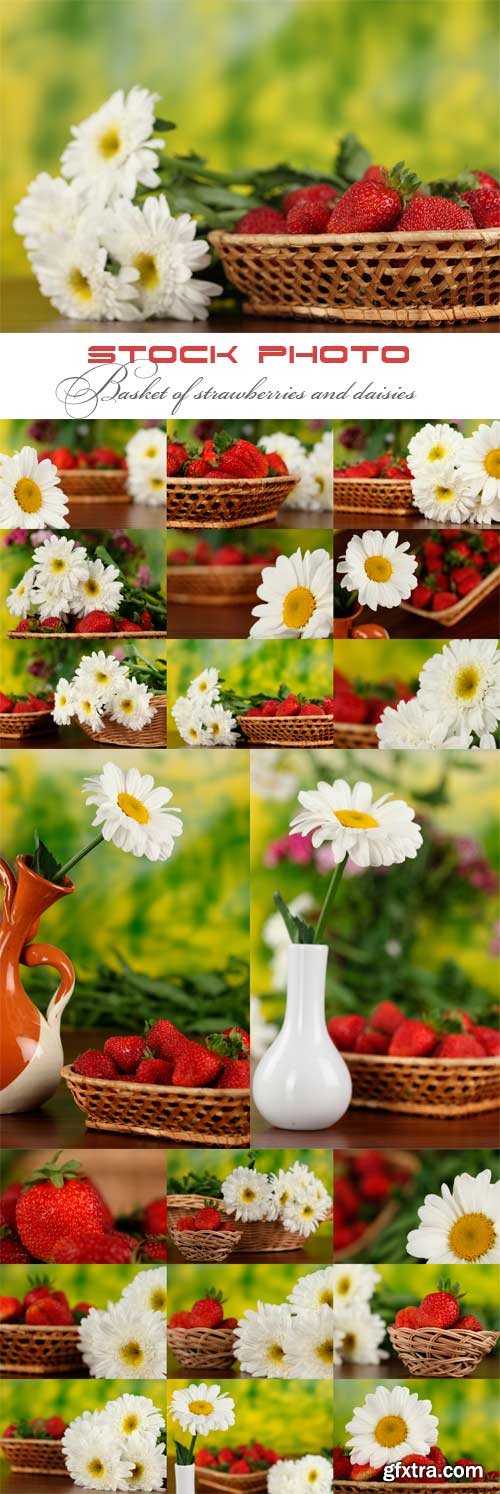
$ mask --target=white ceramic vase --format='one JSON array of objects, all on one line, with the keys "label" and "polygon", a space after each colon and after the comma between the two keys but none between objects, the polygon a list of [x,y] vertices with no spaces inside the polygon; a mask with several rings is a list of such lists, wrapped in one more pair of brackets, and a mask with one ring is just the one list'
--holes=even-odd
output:
[{"label": "white ceramic vase", "polygon": [[282,1029],[256,1068],[253,1086],[254,1101],[260,1113],[269,1124],[277,1128],[304,1131],[325,1129],[335,1124],[348,1108],[352,1093],[351,1078],[346,1064],[330,1038],[325,1019],[325,981],[329,946],[309,944],[291,945],[288,951],[288,969],[286,1011]]},{"label": "white ceramic vase", "polygon": [[175,1463],[175,1482],[176,1494],[194,1494],[195,1488],[195,1464],[193,1463],[183,1465]]}]

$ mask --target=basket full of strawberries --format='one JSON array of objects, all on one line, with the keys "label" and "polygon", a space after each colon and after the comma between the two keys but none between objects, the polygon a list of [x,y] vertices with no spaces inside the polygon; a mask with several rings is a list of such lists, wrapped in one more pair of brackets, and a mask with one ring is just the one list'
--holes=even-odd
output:
[{"label": "basket full of strawberries", "polygon": [[403,609],[427,620],[431,617],[445,627],[452,627],[483,603],[489,595],[498,590],[500,579],[500,536],[495,531],[484,529],[479,533],[453,528],[432,530],[428,537],[416,549],[418,565],[417,582],[409,600],[400,604]]},{"label": "basket full of strawberries", "polygon": [[126,485],[128,467],[126,458],[110,447],[95,447],[89,451],[78,448],[72,449],[62,446],[41,452],[39,460],[47,458],[56,466],[62,490],[67,497],[91,500],[101,498],[107,501],[126,502],[129,498]]},{"label": "basket full of strawberries", "polygon": [[420,1304],[403,1307],[396,1314],[394,1323],[387,1327],[392,1345],[412,1376],[464,1378],[470,1376],[484,1357],[494,1349],[499,1337],[498,1332],[486,1330],[478,1317],[465,1311],[459,1288],[446,1280],[439,1283],[439,1289],[426,1295]]},{"label": "basket full of strawberries", "polygon": [[238,1320],[224,1315],[222,1293],[211,1288],[187,1311],[177,1311],[171,1315],[167,1328],[167,1343],[183,1370],[201,1376],[226,1373],[234,1365],[234,1341]]},{"label": "basket full of strawberries", "polygon": [[353,1083],[352,1105],[359,1108],[377,1109],[406,1114],[447,1117],[485,1112],[496,1109],[499,1103],[500,1041],[498,1030],[487,1024],[474,1023],[465,1011],[452,1012],[439,1021],[424,1020],[422,1016],[408,1018],[395,1002],[384,1000],[376,1005],[369,1018],[357,1013],[331,1017],[327,1025],[333,1042],[346,1059]]},{"label": "basket full of strawberries", "polygon": [[342,143],[331,180],[309,182],[259,205],[251,207],[230,231],[220,228],[208,234],[229,280],[244,296],[244,310],[255,315],[403,325],[480,321],[492,318],[499,313],[500,183],[483,170],[466,171],[456,180],[424,183],[400,161],[390,171],[376,164],[364,165],[368,157],[363,147],[351,152],[349,136]]},{"label": "basket full of strawberries", "polygon": [[251,441],[233,437],[223,430],[194,449],[174,440],[167,441],[167,520],[169,526],[181,528],[226,528],[243,527],[274,520],[283,502],[293,491],[298,479],[291,476],[284,461],[278,453],[265,453]]},{"label": "basket full of strawberries", "polygon": [[312,700],[288,691],[286,686],[280,686],[277,696],[273,698],[263,695],[254,696],[242,714],[238,715],[238,726],[251,746],[310,746],[319,745],[334,746],[333,721],[334,697]]},{"label": "basket full of strawberries", "polygon": [[196,1480],[197,1488],[219,1494],[260,1494],[266,1493],[269,1469],[279,1461],[279,1456],[273,1448],[266,1448],[258,1442],[216,1448],[203,1447],[195,1454]]},{"label": "basket full of strawberries", "polygon": [[57,1414],[47,1418],[19,1419],[6,1427],[0,1439],[0,1449],[8,1460],[12,1473],[56,1476],[68,1474],[62,1447],[62,1440],[67,1424]]},{"label": "basket full of strawberries", "polygon": [[362,511],[374,514],[381,513],[388,516],[407,513],[414,510],[411,483],[412,474],[404,458],[388,452],[373,460],[364,459],[334,471],[334,512]]},{"label": "basket full of strawberries", "polygon": [[173,1240],[181,1256],[192,1263],[223,1262],[239,1247],[243,1231],[232,1221],[227,1219],[223,1211],[207,1200],[201,1207],[188,1213],[178,1211],[170,1227]]},{"label": "basket full of strawberries", "polygon": [[90,1304],[82,1301],[70,1308],[66,1293],[54,1289],[50,1277],[28,1278],[28,1289],[22,1297],[4,1295],[0,1297],[0,1367],[3,1374],[45,1376],[71,1375],[82,1371],[83,1363],[78,1347],[78,1326],[89,1310]]},{"label": "basket full of strawberries", "polygon": [[18,740],[27,736],[50,731],[54,729],[51,713],[54,699],[53,694],[36,695],[31,692],[20,696],[0,691],[0,737]]}]

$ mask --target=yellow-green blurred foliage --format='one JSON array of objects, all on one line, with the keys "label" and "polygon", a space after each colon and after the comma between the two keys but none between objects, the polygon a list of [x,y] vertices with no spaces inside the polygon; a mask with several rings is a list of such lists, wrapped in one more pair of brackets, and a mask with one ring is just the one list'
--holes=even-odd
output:
[{"label": "yellow-green blurred foliage", "polygon": [[[332,1387],[329,1381],[271,1381],[221,1381],[221,1390],[231,1396],[235,1405],[235,1425],[228,1430],[211,1433],[203,1444],[211,1447],[232,1446],[242,1443],[257,1440],[267,1447],[272,1447],[283,1456],[299,1456],[308,1453],[317,1453],[332,1446]],[[174,1440],[187,1443],[189,1435],[182,1432],[172,1416],[167,1417],[167,1449],[174,1454]],[[189,1381],[180,1379],[170,1382],[167,1388],[167,1408],[170,1407],[174,1390],[188,1386]]]},{"label": "yellow-green blurred foliage", "polygon": [[[315,1266],[272,1264],[253,1265],[245,1264],[226,1265],[223,1272],[219,1272],[217,1284],[224,1291],[224,1316],[241,1317],[246,1309],[255,1309],[259,1302],[278,1304],[284,1303],[299,1280],[314,1272]],[[170,1264],[168,1275],[168,1314],[182,1310],[190,1310],[194,1302],[204,1298],[207,1292],[214,1284],[214,1265],[180,1265]]]},{"label": "yellow-green blurred foliage", "polygon": [[270,640],[263,642],[249,639],[244,640],[169,640],[167,646],[168,677],[169,681],[167,738],[169,746],[177,746],[180,740],[171,713],[172,707],[178,698],[185,695],[191,680],[207,667],[217,667],[223,682],[223,687],[241,693],[245,698],[262,692],[273,698],[283,682],[290,692],[297,692],[308,698],[320,698],[332,693],[332,646],[329,640]]},{"label": "yellow-green blurred foliage", "polygon": [[[127,444],[135,433],[149,422],[119,419],[73,420],[69,419],[44,421],[43,441],[33,435],[33,420],[18,419],[0,419],[0,452],[11,455],[25,444],[33,446],[39,452],[63,445],[76,452],[83,444],[84,450],[89,451],[94,447],[108,446],[117,451],[120,455],[124,455]],[[163,426],[164,422],[157,421]]]},{"label": "yellow-green blurred foliage", "polygon": [[85,774],[98,774],[110,758],[125,771],[136,766],[141,773],[152,773],[157,785],[168,785],[173,795],[171,803],[182,811],[184,831],[169,862],[154,864],[103,843],[75,868],[76,894],[60,902],[44,916],[44,936],[68,951],[81,973],[94,972],[100,960],[112,963],[114,951],[121,952],[134,967],[159,975],[219,968],[222,950],[247,959],[248,955],[248,766],[246,754],[173,751],[167,756],[158,750],[100,749],[93,750],[91,762],[83,751],[6,751],[0,789],[3,800],[3,849],[9,860],[32,849],[34,827],[62,863],[92,839],[93,809],[86,809],[83,792]]},{"label": "yellow-green blurred foliage", "polygon": [[[31,549],[17,544],[5,545],[9,531],[0,530],[0,635],[16,628],[18,619],[11,614],[6,605],[7,596],[11,589],[16,586],[32,563]],[[130,531],[130,537],[144,552],[143,558],[134,565],[133,574],[135,575],[139,564],[146,564],[151,570],[151,586],[160,588],[164,594],[166,585],[166,537],[163,531]],[[72,531],[72,537],[86,545],[90,559],[94,557],[97,548],[105,542],[105,531],[82,531]],[[126,574],[130,574],[130,568],[125,558],[124,563]],[[121,568],[118,559],[115,563]]]},{"label": "yellow-green blurred foliage", "polygon": [[140,6],[121,0],[9,0],[4,7],[4,88],[6,121],[4,198],[8,236],[6,267],[16,273],[29,274],[21,242],[10,230],[13,207],[37,171],[58,172],[60,155],[69,138],[70,128],[98,107],[115,90],[139,83],[159,92],[161,115],[178,123],[176,136],[166,136],[168,150],[185,151],[194,148],[219,167],[269,164],[286,159],[306,168],[329,169],[337,138],[353,129],[371,146],[374,159],[390,166],[404,157],[422,176],[454,175],[466,165],[490,165],[497,130],[495,52],[496,4],[489,0],[329,0],[250,0],[142,0]]},{"label": "yellow-green blurred foliage", "polygon": [[[335,466],[351,465],[367,457],[373,459],[388,450],[398,455],[407,455],[409,442],[414,434],[428,422],[424,420],[372,420],[363,418],[358,420],[333,420]],[[465,437],[469,437],[482,421],[467,419],[453,422]],[[435,412],[429,419],[430,423],[435,424],[439,422],[439,415]],[[344,443],[344,431],[347,435],[347,439]]]},{"label": "yellow-green blurred foliage", "polygon": [[[385,1302],[398,1299],[395,1310],[400,1305],[418,1305],[428,1293],[436,1291],[446,1274],[442,1266],[412,1263],[398,1265],[380,1264],[377,1268],[381,1279],[376,1288],[371,1304],[372,1310],[376,1311],[379,1298]],[[461,1300],[461,1314],[469,1313],[475,1315],[489,1327],[497,1327],[499,1318],[499,1301],[500,1269],[493,1265],[454,1265],[450,1273],[453,1284],[458,1284]],[[376,1255],[376,1242],[373,1248]]]},{"label": "yellow-green blurred foliage", "polygon": [[129,670],[133,675],[133,658],[139,655],[151,662],[162,661],[165,668],[166,645],[164,640],[139,640],[135,650],[127,643],[119,641],[114,643],[103,638],[83,640],[79,637],[66,640],[41,636],[38,640],[0,638],[0,677],[2,690],[21,696],[30,691],[40,695],[54,689],[61,675],[71,681],[82,658],[100,649],[108,656],[113,654],[129,665]]},{"label": "yellow-green blurred foliage", "polygon": [[[174,1152],[167,1152],[167,1190],[172,1195],[176,1190],[176,1183],[186,1174],[196,1171],[208,1171],[222,1182],[235,1167],[248,1165],[249,1155],[247,1151],[233,1150],[176,1148]],[[331,1195],[333,1187],[333,1154],[325,1150],[302,1149],[298,1152],[290,1149],[280,1150],[259,1147],[255,1163],[258,1173],[276,1173],[279,1169],[288,1170],[298,1159],[316,1174]]]},{"label": "yellow-green blurred foliage", "polygon": [[[325,548],[331,556],[333,549],[332,531],[326,529],[304,530],[300,529],[270,530],[252,529],[232,530],[229,538],[227,531],[215,530],[186,531],[181,534],[174,530],[167,531],[167,563],[170,571],[169,558],[172,551],[187,550],[191,555],[200,540],[208,544],[214,549],[229,544],[243,549],[249,558],[254,554],[260,554],[272,547],[277,548],[285,555],[291,555],[300,547],[304,553],[307,549]],[[256,566],[256,577],[260,578],[260,571]]]},{"label": "yellow-green blurred foliage", "polygon": [[324,433],[332,428],[330,421],[299,419],[255,419],[246,417],[235,420],[199,420],[182,419],[166,421],[167,438],[198,443],[216,431],[223,430],[235,438],[240,437],[258,443],[261,436],[266,436],[279,431],[295,436],[309,451],[321,440]]},{"label": "yellow-green blurred foliage", "polygon": [[[463,1455],[482,1462],[487,1469],[498,1467],[497,1407],[498,1399],[496,1382],[484,1380],[437,1380],[420,1378],[415,1380],[401,1381],[422,1400],[430,1399],[433,1413],[438,1419],[437,1440],[449,1463]],[[382,1375],[379,1379],[371,1381],[359,1380],[351,1382],[337,1379],[335,1389],[334,1424],[335,1443],[344,1445],[346,1436],[345,1426],[351,1419],[354,1408],[362,1405],[367,1394],[374,1391],[378,1385],[385,1385],[390,1391],[394,1386],[395,1381],[385,1380]]]},{"label": "yellow-green blurred foliage", "polygon": [[26,1292],[49,1277],[53,1289],[65,1292],[71,1307],[75,1307],[77,1303],[85,1302],[94,1307],[106,1308],[109,1302],[117,1302],[128,1285],[139,1275],[158,1268],[148,1266],[106,1265],[54,1265],[42,1266],[6,1265],[2,1270],[2,1287],[4,1295],[12,1295],[22,1299]]},{"label": "yellow-green blurred foliage", "polygon": [[427,658],[443,650],[444,644],[438,641],[420,640],[334,640],[334,668],[347,676],[351,682],[377,683],[390,678],[400,678],[408,685],[417,685],[419,674]]},{"label": "yellow-green blurred foliage", "polygon": [[132,1389],[130,1381],[93,1380],[87,1381],[57,1380],[44,1380],[40,1378],[35,1381],[3,1381],[0,1389],[3,1423],[14,1422],[21,1417],[30,1418],[34,1416],[47,1418],[56,1413],[69,1422],[87,1410],[102,1410],[111,1401],[124,1394],[147,1395],[164,1417],[166,1408],[164,1382],[144,1380],[135,1380]]}]

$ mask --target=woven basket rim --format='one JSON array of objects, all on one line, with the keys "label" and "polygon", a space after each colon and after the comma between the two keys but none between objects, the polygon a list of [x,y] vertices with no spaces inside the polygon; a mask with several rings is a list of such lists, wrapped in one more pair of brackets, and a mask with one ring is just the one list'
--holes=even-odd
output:
[{"label": "woven basket rim", "polygon": [[97,633],[93,632],[77,634],[74,630],[70,632],[57,631],[45,633],[41,631],[31,632],[26,630],[21,634],[12,629],[6,634],[10,638],[18,639],[27,638],[48,639],[53,638],[57,640],[65,638],[75,638],[84,642],[96,638],[112,639],[141,638],[167,638],[166,624],[164,631],[156,630],[145,631],[138,634],[129,634],[122,632],[113,632]]},{"label": "woven basket rim", "polygon": [[211,576],[225,576],[229,572],[245,575],[248,573],[255,574],[256,579],[261,570],[261,566],[248,563],[247,564],[227,566],[217,565],[219,566],[209,565],[205,566],[193,564],[191,565],[170,565],[170,571],[175,573],[176,577],[190,575],[194,572],[197,577],[206,575],[207,573]]},{"label": "woven basket rim", "polygon": [[13,1437],[5,1438],[3,1435],[0,1439],[0,1444],[2,1447],[8,1447],[12,1445],[20,1445],[23,1447],[30,1447],[34,1445],[54,1448],[62,1450],[62,1439],[46,1437],[39,1437],[27,1438]]},{"label": "woven basket rim", "polygon": [[[447,1328],[424,1325],[415,1329],[411,1329],[396,1325],[395,1322],[387,1325],[388,1331],[393,1330],[395,1336],[399,1334],[411,1334],[416,1333],[420,1339],[422,1334],[435,1335],[450,1334],[450,1341],[454,1339],[458,1331],[462,1340],[464,1330],[458,1328],[458,1324]],[[482,1339],[500,1338],[500,1330],[488,1329],[483,1329],[479,1331],[469,1330],[471,1334],[470,1345],[479,1344]],[[469,1343],[469,1339],[465,1339],[465,1346]]]},{"label": "woven basket rim", "polygon": [[[299,720],[317,721],[322,721],[328,718],[328,713],[323,712],[315,715],[308,713],[307,717],[301,716],[300,713],[292,717],[288,717],[275,715],[274,716],[268,715],[259,718],[251,717],[248,719],[252,720],[258,719],[274,722],[277,720],[284,722],[288,721],[295,722]],[[247,716],[243,715],[236,718],[239,723],[243,721],[247,720]]]},{"label": "woven basket rim", "polygon": [[399,232],[395,230],[391,232],[332,234],[243,234],[214,229],[207,236],[211,243],[235,243],[267,245],[271,246],[294,244],[312,246],[319,244],[331,244],[338,241],[342,244],[411,243],[424,244],[433,242],[444,243],[448,242],[469,243],[476,241],[488,244],[500,241],[500,229],[494,228],[482,229],[478,227],[472,229]]},{"label": "woven basket rim", "polygon": [[398,478],[390,478],[374,476],[364,476],[357,477],[338,474],[334,478],[334,485],[343,482],[364,485],[375,483],[381,487],[385,486],[392,487],[396,482],[402,489],[406,486],[411,488],[412,479],[406,477]]},{"label": "woven basket rim", "polygon": [[[167,1333],[184,1336],[209,1333],[211,1335],[216,1333],[221,1335],[225,1338],[229,1337],[233,1339],[236,1330],[231,1328],[224,1328],[220,1325],[208,1328],[204,1327],[177,1327],[171,1328],[167,1322]],[[182,1233],[195,1233],[183,1231]],[[202,1233],[198,1230],[196,1233]]]},{"label": "woven basket rim", "polygon": [[464,1063],[477,1066],[485,1064],[494,1066],[500,1064],[500,1056],[496,1055],[467,1058],[454,1058],[426,1056],[413,1057],[400,1055],[380,1054],[375,1055],[365,1054],[342,1050],[342,1055],[346,1058],[350,1058],[362,1064],[367,1065],[375,1063],[378,1067],[389,1063],[404,1067],[411,1063],[413,1068],[422,1065],[432,1064],[436,1070],[441,1064],[455,1068],[463,1068]]},{"label": "woven basket rim", "polygon": [[128,469],[113,467],[100,467],[96,468],[89,467],[87,468],[80,467],[66,468],[56,468],[57,472],[67,477],[72,475],[93,476],[100,476],[105,477],[122,475],[124,481],[127,477]]},{"label": "woven basket rim", "polygon": [[0,1333],[10,1332],[14,1332],[21,1329],[25,1332],[31,1333],[39,1335],[40,1333],[57,1334],[78,1333],[79,1329],[79,1325],[75,1323],[71,1324],[42,1324],[38,1325],[21,1322],[14,1323],[0,1323]]},{"label": "woven basket rim", "polygon": [[[229,1231],[220,1229],[202,1230],[197,1228],[193,1230],[185,1230],[179,1231],[178,1225],[174,1223],[172,1226],[172,1232],[175,1231],[183,1236],[187,1236],[190,1239],[198,1239],[202,1236],[207,1235],[211,1238],[218,1237],[223,1239],[241,1237],[242,1230],[233,1230]],[[191,1330],[180,1330],[183,1331],[193,1331]]]},{"label": "woven basket rim", "polygon": [[[227,483],[232,486],[239,484],[248,489],[256,487],[261,488],[262,484],[269,482],[274,484],[278,483],[283,485],[292,483],[295,487],[299,479],[289,474],[266,475],[250,478],[236,476],[228,476],[217,472],[215,475],[217,484]],[[176,484],[189,489],[192,486],[200,487],[202,484],[209,493],[215,486],[213,478],[202,477],[189,477],[175,476],[167,478],[167,483],[171,485]]]},{"label": "woven basket rim", "polygon": [[152,1094],[178,1094],[184,1096],[212,1096],[217,1095],[242,1096],[250,1096],[250,1089],[238,1088],[226,1088],[217,1090],[215,1086],[198,1087],[134,1083],[132,1080],[95,1078],[81,1074],[71,1064],[62,1066],[60,1076],[66,1080],[70,1076],[85,1084],[87,1089],[96,1086],[103,1091],[107,1090],[123,1092],[129,1092],[131,1088],[136,1093],[144,1093],[145,1097]]},{"label": "woven basket rim", "polygon": [[46,711],[42,712],[34,710],[35,711],[17,712],[0,712],[0,724],[3,720],[12,719],[16,720],[20,717],[26,719],[31,719],[44,715],[52,717],[52,706]]}]

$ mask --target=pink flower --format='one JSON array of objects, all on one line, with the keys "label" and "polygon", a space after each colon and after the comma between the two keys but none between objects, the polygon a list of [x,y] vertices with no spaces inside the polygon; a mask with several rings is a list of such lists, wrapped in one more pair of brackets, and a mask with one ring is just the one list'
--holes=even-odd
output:
[{"label": "pink flower", "polygon": [[151,569],[146,563],[139,566],[137,571],[134,584],[138,586],[148,586],[151,582]]}]

